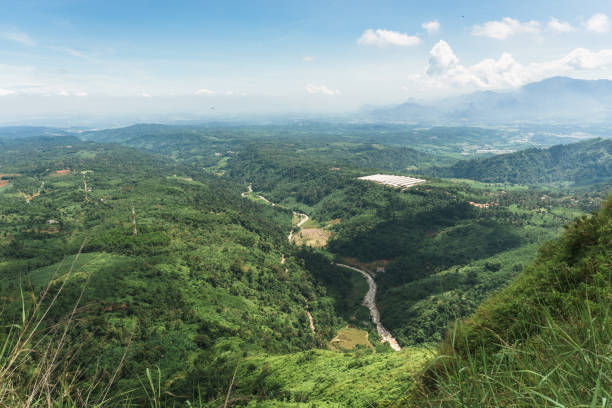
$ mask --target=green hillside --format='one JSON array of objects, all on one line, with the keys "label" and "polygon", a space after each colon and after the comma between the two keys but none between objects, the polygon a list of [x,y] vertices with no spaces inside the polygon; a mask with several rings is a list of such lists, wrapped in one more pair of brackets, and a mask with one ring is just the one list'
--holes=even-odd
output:
[{"label": "green hillside", "polygon": [[519,184],[554,184],[561,185],[565,184],[581,186],[599,183],[609,183],[612,179],[612,140],[606,139],[594,139],[578,143],[554,146],[546,149],[530,149],[513,153],[500,155],[490,158],[461,161],[447,168],[438,168],[434,174],[443,177],[464,178],[488,182],[505,182]]},{"label": "green hillside", "polygon": [[[134,147],[83,141],[69,135],[1,141],[0,170],[6,185],[0,192],[0,295],[3,303],[0,339],[0,406],[34,406],[85,406],[218,407],[228,401],[228,406],[271,407],[379,407],[444,405],[531,406],[552,400],[572,407],[589,398],[607,398],[609,337],[607,315],[610,303],[610,201],[598,216],[585,216],[558,240],[537,249],[560,234],[564,225],[601,205],[605,190],[568,191],[434,178],[415,188],[400,190],[356,179],[379,168],[378,160],[401,174],[431,162],[430,155],[386,145],[345,143],[326,136],[320,141],[271,142],[270,135],[234,135],[218,142],[185,132],[178,136],[168,127],[151,142],[145,133],[158,127],[135,127]],[[382,342],[362,301],[368,285],[360,274],[334,265],[332,261],[352,264],[375,273],[376,299],[382,322],[403,348],[397,353]],[[292,211],[306,212],[310,218],[303,228],[330,234],[327,245],[317,249],[290,244],[287,236],[301,217]],[[352,340],[330,345],[339,332],[360,336],[360,346],[345,348]],[[564,366],[578,352],[587,365]],[[567,385],[584,372],[580,390]],[[125,132],[107,131],[110,136],[124,138]],[[518,398],[520,387],[530,390]],[[454,327],[456,319],[468,319]]]},{"label": "green hillside", "polygon": [[542,247],[538,258],[514,281],[505,289],[482,304],[474,316],[457,324],[449,333],[441,348],[439,357],[431,362],[425,377],[425,391],[417,406],[507,406],[606,407],[612,397],[612,362],[611,358],[612,328],[612,196],[599,212],[591,216],[586,216],[569,225],[560,238]]},{"label": "green hillside", "polygon": [[[111,385],[115,393],[142,388],[138,379],[149,368],[158,367],[162,374],[160,380],[166,395],[190,395],[201,389],[201,398],[214,398],[229,382],[234,357],[253,352],[289,353],[324,345],[345,322],[344,316],[354,312],[348,299],[326,295],[358,284],[357,299],[364,293],[363,282],[353,280],[351,273],[338,272],[328,288],[324,279],[306,271],[299,253],[286,242],[292,218],[291,212],[258,205],[201,174],[129,148],[71,141],[46,139],[35,143],[18,143],[0,153],[1,172],[19,174],[11,179],[11,188],[0,192],[1,239],[0,244],[0,290],[5,301],[3,322],[21,321],[21,294],[26,292],[26,310],[31,312],[48,283],[48,294],[40,307],[45,308],[54,294],[61,292],[36,333],[45,333],[56,324],[62,325],[79,298],[77,318],[72,322],[62,356],[72,355],[67,369],[75,382],[85,387],[95,380],[107,384],[124,356],[122,369]],[[309,327],[306,304],[315,319],[317,330],[314,334]],[[137,236],[132,229],[132,206],[135,212]],[[42,356],[36,351],[30,357],[36,360]],[[8,328],[3,329],[3,336],[9,336]]]}]

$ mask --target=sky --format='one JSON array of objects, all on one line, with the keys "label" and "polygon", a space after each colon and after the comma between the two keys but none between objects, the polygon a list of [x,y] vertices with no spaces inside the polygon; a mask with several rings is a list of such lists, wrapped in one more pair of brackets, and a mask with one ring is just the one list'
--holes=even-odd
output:
[{"label": "sky", "polygon": [[386,105],[412,100],[429,100],[481,90],[505,90],[555,75],[589,79],[612,79],[612,1],[592,1],[434,1],[292,1],[227,1],[0,0],[0,122],[9,123],[52,117],[66,118],[123,115],[204,118],[222,115],[304,113],[329,114],[354,111],[366,105]]}]

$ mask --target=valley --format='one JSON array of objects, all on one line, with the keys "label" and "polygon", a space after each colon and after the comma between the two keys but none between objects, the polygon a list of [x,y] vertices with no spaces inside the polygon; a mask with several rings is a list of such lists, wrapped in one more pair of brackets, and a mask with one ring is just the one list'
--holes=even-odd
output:
[{"label": "valley", "polygon": [[366,1],[29,0],[1,2],[0,25],[0,408],[612,408],[612,2],[603,0],[553,2],[522,0],[498,2]]},{"label": "valley", "polygon": [[[142,373],[153,371],[168,407],[201,399],[203,406],[219,406],[227,397],[227,386],[232,383],[229,401],[236,406],[255,403],[262,407],[316,405],[327,406],[411,406],[423,396],[423,374],[454,321],[472,317],[487,300],[521,278],[538,256],[538,248],[562,234],[565,225],[602,207],[611,188],[607,170],[610,158],[606,140],[589,141],[540,170],[530,168],[531,156],[557,157],[565,146],[471,160],[457,158],[442,148],[418,150],[387,142],[383,133],[374,145],[370,132],[320,134],[305,129],[300,136],[269,126],[260,129],[196,127],[186,134],[181,127],[143,126],[65,136],[1,140],[0,171],[10,176],[10,186],[0,190],[0,254],[1,294],[6,301],[7,318],[21,318],[21,290],[30,293],[22,304],[25,309],[50,307],[44,326],[62,324],[78,298],[79,319],[69,323],[70,335],[58,357],[70,355],[85,372],[73,381],[90,387],[93,374],[115,394],[134,389],[129,399],[140,405],[148,398],[139,385]],[[524,174],[555,174],[549,178],[526,177],[528,184],[515,183],[516,178],[480,178],[480,168],[500,168],[497,163],[509,161]],[[407,189],[361,179],[373,174],[400,175],[410,182]],[[36,303],[37,293],[62,293],[54,303]],[[436,128],[437,137],[464,137],[456,128]],[[39,337],[51,346],[59,339],[51,334]],[[26,205],[22,191],[37,193]],[[466,128],[465,141],[479,132]],[[412,132],[412,127],[395,127],[395,132]],[[580,161],[579,177],[564,169],[575,169]],[[157,141],[143,146],[138,144],[144,139]],[[133,233],[132,207],[138,233]],[[34,320],[38,314],[27,311],[26,317]],[[56,170],[71,169],[58,176]]]},{"label": "valley", "polygon": [[391,348],[396,351],[400,351],[402,349],[388,330],[381,324],[380,313],[376,305],[376,283],[369,273],[361,269],[355,268],[355,267],[343,264],[335,264],[341,267],[350,269],[363,275],[368,283],[368,290],[364,298],[363,303],[369,310],[373,323],[376,327],[377,332],[381,339],[381,343],[388,343]]}]

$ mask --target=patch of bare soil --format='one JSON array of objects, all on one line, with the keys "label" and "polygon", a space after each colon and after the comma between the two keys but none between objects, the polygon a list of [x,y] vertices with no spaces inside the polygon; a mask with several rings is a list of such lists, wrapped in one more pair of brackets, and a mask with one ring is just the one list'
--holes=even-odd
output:
[{"label": "patch of bare soil", "polygon": [[71,173],[71,170],[69,169],[64,169],[60,170],[57,170],[54,172],[49,175],[51,176],[63,176],[67,175]]},{"label": "patch of bare soil", "polygon": [[302,228],[298,232],[293,234],[292,238],[293,242],[299,245],[305,245],[313,247],[324,247],[332,236],[333,235],[332,231],[327,230],[320,228]]}]

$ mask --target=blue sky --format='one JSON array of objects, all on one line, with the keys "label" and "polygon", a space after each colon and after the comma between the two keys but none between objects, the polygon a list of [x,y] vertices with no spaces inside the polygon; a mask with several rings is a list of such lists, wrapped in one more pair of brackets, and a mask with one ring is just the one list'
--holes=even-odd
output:
[{"label": "blue sky", "polygon": [[56,115],[175,112],[210,115],[210,106],[216,106],[215,113],[337,112],[358,109],[361,105],[397,103],[411,98],[427,99],[484,89],[506,89],[554,75],[612,79],[612,2],[606,1],[284,1],[22,1],[0,1],[0,109],[5,117]]}]

